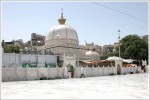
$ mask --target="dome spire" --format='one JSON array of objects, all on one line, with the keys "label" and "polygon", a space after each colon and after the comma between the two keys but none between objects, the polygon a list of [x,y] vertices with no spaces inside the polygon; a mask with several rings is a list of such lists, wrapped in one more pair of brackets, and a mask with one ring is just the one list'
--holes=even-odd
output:
[{"label": "dome spire", "polygon": [[58,20],[59,24],[65,24],[66,19],[63,18],[63,8],[60,10],[62,10],[61,14],[61,18],[59,19]]},{"label": "dome spire", "polygon": [[62,11],[61,13],[61,17],[63,20],[63,8],[60,10]]}]

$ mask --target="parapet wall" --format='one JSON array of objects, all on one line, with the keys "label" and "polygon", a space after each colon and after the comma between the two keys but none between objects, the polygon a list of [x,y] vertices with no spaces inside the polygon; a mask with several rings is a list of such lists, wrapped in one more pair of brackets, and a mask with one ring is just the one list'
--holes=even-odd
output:
[{"label": "parapet wall", "polygon": [[[62,80],[63,76],[63,67],[59,68],[30,68],[14,67],[2,67],[2,80],[3,82],[12,81],[21,81],[36,80],[40,80],[40,78],[46,77],[48,79],[55,79],[59,78],[59,79],[61,78]],[[114,75],[116,70],[115,71],[115,67],[106,67],[102,66],[104,67],[87,67],[83,68],[85,69],[85,77],[92,77],[103,76]],[[140,73],[141,71],[141,67],[122,67],[122,72],[123,74],[132,72],[135,73],[136,73],[137,69]],[[74,78],[75,76],[75,78],[79,78],[81,74],[80,71],[80,67],[76,67],[75,70]]]},{"label": "parapet wall", "polygon": [[26,54],[22,54],[8,53],[3,53],[2,58],[2,66],[9,67],[15,66],[18,67],[22,66],[22,64],[26,63],[31,64],[35,64],[38,66],[36,67],[41,67],[46,65],[44,64],[57,64],[57,56],[55,55],[38,55]]}]

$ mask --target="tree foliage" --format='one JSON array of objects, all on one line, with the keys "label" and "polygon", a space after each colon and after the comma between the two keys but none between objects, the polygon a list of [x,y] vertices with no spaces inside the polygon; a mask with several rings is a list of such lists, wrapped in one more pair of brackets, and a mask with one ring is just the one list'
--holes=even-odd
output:
[{"label": "tree foliage", "polygon": [[131,57],[133,59],[137,59],[139,60],[144,59],[148,59],[148,42],[136,35],[129,35],[125,37],[121,40],[120,41],[121,46],[120,44],[121,50],[121,56],[125,58],[129,58]]},{"label": "tree foliage", "polygon": [[12,45],[8,45],[4,47],[4,52],[7,53],[19,53],[20,52],[20,48],[22,47]]}]

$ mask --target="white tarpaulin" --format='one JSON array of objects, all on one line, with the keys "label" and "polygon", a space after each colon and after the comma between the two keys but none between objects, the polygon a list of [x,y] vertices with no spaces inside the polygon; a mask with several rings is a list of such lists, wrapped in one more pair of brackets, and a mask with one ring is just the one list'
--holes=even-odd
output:
[{"label": "white tarpaulin", "polygon": [[111,56],[113,57],[109,57],[105,60],[111,61],[109,60],[123,60],[123,58],[118,57],[114,56]]},{"label": "white tarpaulin", "polygon": [[131,59],[124,59],[119,57],[113,56],[112,57],[108,57],[106,60],[110,61],[115,60],[123,60],[123,62],[131,63],[135,60]]}]

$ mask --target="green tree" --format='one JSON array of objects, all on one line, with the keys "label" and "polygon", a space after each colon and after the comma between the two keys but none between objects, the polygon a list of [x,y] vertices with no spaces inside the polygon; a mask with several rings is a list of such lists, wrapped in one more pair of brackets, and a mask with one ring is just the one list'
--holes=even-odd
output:
[{"label": "green tree", "polygon": [[121,40],[120,39],[121,47],[120,45],[121,49],[121,56],[125,58],[129,58],[132,57],[130,58],[139,60],[144,59],[148,59],[148,42],[136,35],[129,35],[125,37]]},{"label": "green tree", "polygon": [[22,47],[12,45],[8,45],[4,47],[4,52],[7,53],[19,53],[20,52],[20,48]]}]

